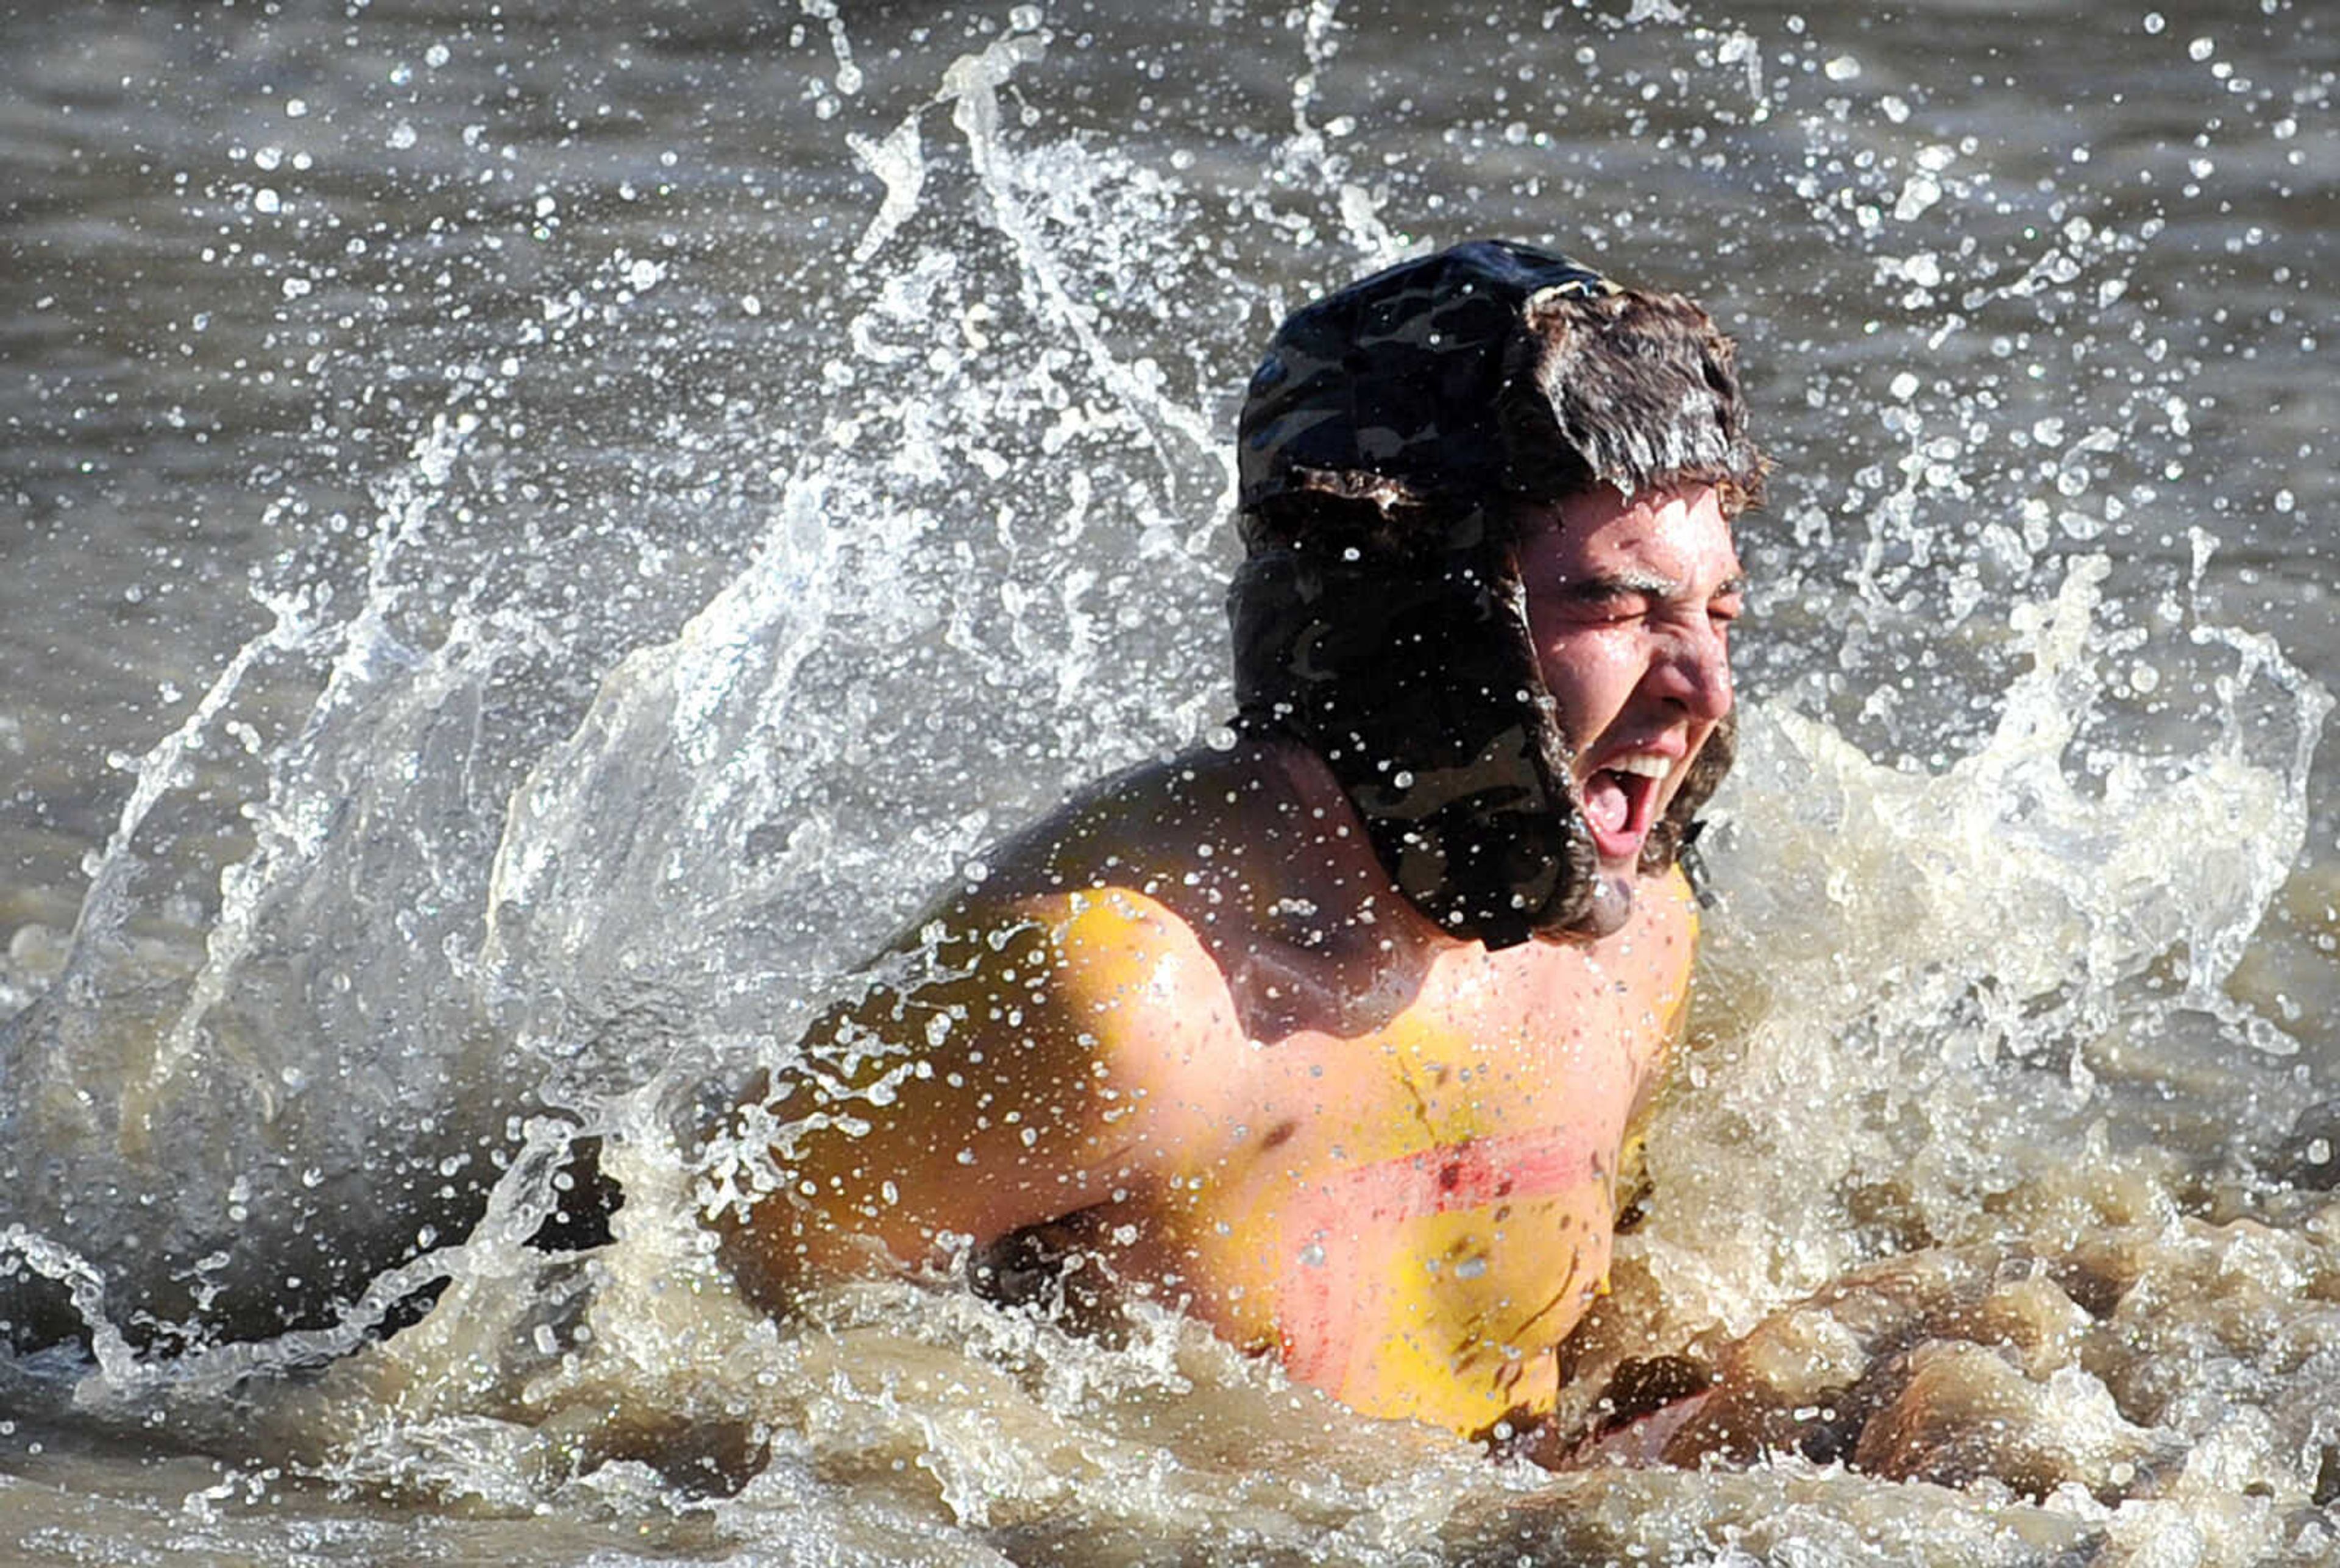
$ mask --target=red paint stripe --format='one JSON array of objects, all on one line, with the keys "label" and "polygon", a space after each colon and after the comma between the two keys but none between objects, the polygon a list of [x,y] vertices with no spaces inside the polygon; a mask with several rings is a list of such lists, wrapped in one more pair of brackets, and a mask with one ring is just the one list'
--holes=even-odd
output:
[{"label": "red paint stripe", "polygon": [[1363,1204],[1371,1216],[1398,1221],[1487,1207],[1507,1197],[1541,1197],[1555,1195],[1591,1177],[1595,1170],[1587,1150],[1562,1143],[1550,1129],[1443,1146],[1342,1172],[1332,1183],[1351,1204]]},{"label": "red paint stripe", "polygon": [[[1355,1237],[1432,1216],[1487,1208],[1507,1199],[1533,1199],[1561,1195],[1596,1176],[1598,1166],[1590,1151],[1549,1128],[1438,1146],[1337,1172],[1316,1192],[1294,1201],[1283,1236],[1289,1246],[1319,1245],[1325,1255],[1321,1265],[1286,1265],[1279,1314],[1282,1355],[1289,1375],[1305,1384],[1336,1393],[1348,1366],[1358,1327],[1355,1307],[1363,1294],[1362,1256]],[[1349,1306],[1335,1332],[1334,1304]]]}]

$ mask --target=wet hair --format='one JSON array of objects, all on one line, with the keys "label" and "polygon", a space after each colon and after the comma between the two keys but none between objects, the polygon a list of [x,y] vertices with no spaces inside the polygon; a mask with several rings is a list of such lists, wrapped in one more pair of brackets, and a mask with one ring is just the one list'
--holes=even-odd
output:
[{"label": "wet hair", "polygon": [[[1570,769],[1575,747],[1542,680],[1530,635],[1516,542],[1522,509],[1611,484],[1624,496],[1699,483],[1717,486],[1727,516],[1760,502],[1765,462],[1748,438],[1731,344],[1690,299],[1624,288],[1564,255],[1493,240],[1465,244],[1385,270],[1296,312],[1281,325],[1251,382],[1239,425],[1240,527],[1246,555],[1228,594],[1241,726],[1252,732],[1286,732],[1322,755],[1358,811],[1393,883],[1441,928],[1502,948],[1541,931],[1601,935],[1623,923],[1631,888],[1602,885]],[[1641,869],[1663,869],[1730,761],[1731,723],[1716,729],[1643,849]]]}]

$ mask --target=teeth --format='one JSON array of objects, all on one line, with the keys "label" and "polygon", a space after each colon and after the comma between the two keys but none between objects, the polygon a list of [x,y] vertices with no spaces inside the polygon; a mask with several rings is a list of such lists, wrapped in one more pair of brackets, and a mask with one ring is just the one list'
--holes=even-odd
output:
[{"label": "teeth", "polygon": [[1613,759],[1605,765],[1609,771],[1637,775],[1662,780],[1672,771],[1672,762],[1667,759],[1649,754],[1631,754]]}]

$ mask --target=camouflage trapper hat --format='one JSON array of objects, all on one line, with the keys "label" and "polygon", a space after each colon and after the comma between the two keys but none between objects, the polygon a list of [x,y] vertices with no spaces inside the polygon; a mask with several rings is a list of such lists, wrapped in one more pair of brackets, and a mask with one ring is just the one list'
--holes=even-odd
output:
[{"label": "camouflage trapper hat", "polygon": [[[1251,383],[1240,423],[1240,524],[1247,557],[1230,590],[1238,698],[1245,728],[1293,733],[1324,757],[1359,811],[1395,885],[1441,927],[1501,948],[1537,932],[1602,935],[1623,923],[1631,887],[1602,886],[1570,770],[1575,747],[1538,671],[1514,546],[1519,503],[1552,501],[1607,483],[1628,494],[1691,483],[1715,483],[1733,513],[1759,500],[1765,463],[1747,437],[1731,345],[1690,299],[1626,289],[1569,257],[1505,242],[1476,242],[1391,268],[1299,311],[1280,327]],[[1644,870],[1670,865],[1690,821],[1729,767],[1731,736],[1725,721],[1644,848]]]}]

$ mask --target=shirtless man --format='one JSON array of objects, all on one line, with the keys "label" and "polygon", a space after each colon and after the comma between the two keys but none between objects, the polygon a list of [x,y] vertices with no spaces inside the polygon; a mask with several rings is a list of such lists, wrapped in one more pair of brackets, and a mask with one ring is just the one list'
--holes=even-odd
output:
[{"label": "shirtless man", "polygon": [[1626,290],[1562,256],[1483,242],[1392,268],[1294,314],[1275,335],[1241,418],[1244,564],[1232,589],[1239,738],[1111,779],[987,858],[994,869],[906,932],[865,996],[815,1026],[798,1071],[742,1114],[742,1143],[770,1160],[720,1206],[726,1255],[750,1296],[779,1312],[816,1281],[924,1265],[971,1242],[979,1268],[1044,1236],[1062,1258],[1172,1302],[1359,1410],[1480,1435],[1523,1429],[1554,1402],[1560,1345],[1607,1275],[1623,1149],[1684,1020],[1696,910],[1675,857],[1686,828],[1729,764],[1732,696],[1725,641],[1742,589],[1730,520],[1758,497],[1764,463],[1746,439],[1730,344],[1687,299]]}]

